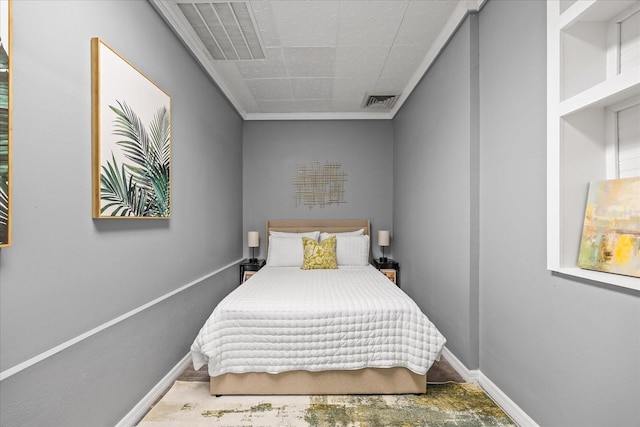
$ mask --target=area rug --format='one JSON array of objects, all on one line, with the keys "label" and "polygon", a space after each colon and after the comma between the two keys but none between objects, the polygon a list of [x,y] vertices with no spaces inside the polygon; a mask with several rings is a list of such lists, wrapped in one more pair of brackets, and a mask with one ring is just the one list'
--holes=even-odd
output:
[{"label": "area rug", "polygon": [[508,416],[475,384],[461,383],[430,384],[424,395],[350,395],[328,396],[210,396],[208,383],[176,381],[169,391],[151,410],[137,426],[143,427],[212,426],[243,427],[302,426],[327,427],[331,426],[356,427],[400,426],[405,427],[432,426],[437,427],[460,426],[515,426]]}]

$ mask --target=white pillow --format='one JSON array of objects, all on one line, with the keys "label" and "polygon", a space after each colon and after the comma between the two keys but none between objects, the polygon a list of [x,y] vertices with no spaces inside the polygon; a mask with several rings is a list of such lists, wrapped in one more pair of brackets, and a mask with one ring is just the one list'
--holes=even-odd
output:
[{"label": "white pillow", "polygon": [[293,238],[291,237],[299,238],[306,237],[311,238],[317,241],[318,241],[320,235],[319,231],[306,232],[298,233],[287,232],[275,231],[270,231],[270,236],[285,237]]},{"label": "white pillow", "polygon": [[364,228],[358,230],[347,232],[334,233],[330,233],[324,232],[320,233],[320,241],[324,240],[332,235],[341,236],[360,236],[364,235]]},{"label": "white pillow", "polygon": [[267,265],[281,267],[302,266],[303,260],[303,246],[302,237],[289,237],[273,236],[273,235],[269,237],[269,243],[267,259]]},{"label": "white pillow", "polygon": [[346,235],[336,234],[336,252],[337,262],[339,266],[365,266],[369,264],[369,246],[370,240],[368,235],[355,236],[353,235]]}]

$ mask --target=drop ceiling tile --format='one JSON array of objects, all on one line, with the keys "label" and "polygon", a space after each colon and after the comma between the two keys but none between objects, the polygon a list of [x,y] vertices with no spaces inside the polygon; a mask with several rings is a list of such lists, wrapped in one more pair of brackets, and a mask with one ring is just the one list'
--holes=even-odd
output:
[{"label": "drop ceiling tile", "polygon": [[290,84],[287,79],[255,79],[253,80],[247,80],[247,84],[251,92],[254,96],[256,100],[275,100],[292,99],[292,94]]},{"label": "drop ceiling tile", "polygon": [[405,78],[380,78],[375,85],[375,92],[400,92],[404,91],[409,81],[409,77]]},{"label": "drop ceiling tile", "polygon": [[424,61],[426,53],[429,47],[424,45],[397,45],[392,47],[380,77],[383,78],[393,78],[408,79],[415,75],[419,66]]},{"label": "drop ceiling tile", "polygon": [[335,72],[335,77],[368,77],[377,76],[381,73],[389,52],[389,47],[383,46],[352,46],[350,47],[339,47],[336,49]]},{"label": "drop ceiling tile", "polygon": [[283,49],[284,53],[285,61],[289,77],[332,77],[334,68],[335,58],[335,49],[327,47],[288,47]]},{"label": "drop ceiling tile", "polygon": [[285,77],[287,72],[286,70],[283,53],[281,48],[267,48],[266,51],[267,58],[260,60],[239,61],[235,62],[238,69],[242,76],[248,79],[281,77]]},{"label": "drop ceiling tile", "polygon": [[253,13],[257,28],[259,29],[258,35],[259,34],[265,47],[280,46],[281,44],[277,29],[275,17],[273,13],[273,9],[270,1],[256,0],[252,0],[251,3]]},{"label": "drop ceiling tile", "polygon": [[249,88],[246,81],[243,79],[236,80],[226,80],[227,85],[231,90],[231,92],[236,99],[238,101],[242,104],[247,112],[254,112],[258,111],[258,105],[254,97],[254,95]]},{"label": "drop ceiling tile", "polygon": [[352,98],[360,102],[364,97],[366,92],[371,92],[376,88],[377,77],[372,78],[335,78],[333,84],[333,98],[342,100]]},{"label": "drop ceiling tile", "polygon": [[276,26],[282,46],[336,46],[339,1],[326,1],[272,1],[271,5],[276,18]]},{"label": "drop ceiling tile", "polygon": [[242,76],[236,65],[236,61],[215,61],[211,64],[215,70],[219,75],[221,77],[225,80],[230,79],[241,79]]},{"label": "drop ceiling tile", "polygon": [[406,15],[401,27],[394,42],[396,44],[432,44],[444,26],[449,17],[458,5],[456,1],[411,1],[408,7]]},{"label": "drop ceiling tile", "polygon": [[303,101],[296,101],[297,111],[295,112],[324,112],[331,111],[331,100],[305,100]]},{"label": "drop ceiling tile", "polygon": [[294,100],[261,100],[257,102],[261,113],[293,113],[300,112],[299,108]]},{"label": "drop ceiling tile", "polygon": [[361,107],[362,99],[359,100],[351,98],[353,99],[335,99],[331,102],[332,106],[332,112],[356,112],[365,111]]},{"label": "drop ceiling tile", "polygon": [[350,0],[340,2],[340,9],[338,39],[338,46],[384,45],[388,46],[392,44],[404,17],[408,1],[374,1]]},{"label": "drop ceiling tile", "polygon": [[290,80],[293,97],[298,100],[327,100],[331,99],[333,91],[333,79],[327,78],[296,78]]}]

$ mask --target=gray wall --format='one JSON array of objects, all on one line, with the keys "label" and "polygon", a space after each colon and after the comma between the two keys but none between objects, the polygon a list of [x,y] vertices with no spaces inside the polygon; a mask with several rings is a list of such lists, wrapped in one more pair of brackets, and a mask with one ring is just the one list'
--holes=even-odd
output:
[{"label": "gray wall", "polygon": [[447,347],[470,369],[478,369],[477,264],[477,172],[477,41],[477,16],[465,21],[394,119],[394,228],[396,232],[396,248],[401,266],[403,287],[417,302],[448,340]]},{"label": "gray wall", "polygon": [[[475,19],[472,15],[458,31],[394,121],[394,226],[397,236],[396,248],[403,266],[403,284],[449,339],[447,346],[471,369],[477,368],[538,423],[545,426],[635,426],[640,424],[640,369],[640,299],[637,292],[586,281],[552,275],[546,268],[546,3],[537,1],[508,2],[490,0]],[[479,41],[479,78],[473,65],[474,39]],[[479,323],[479,348],[475,343],[473,320]],[[479,96],[476,100],[478,116],[474,112],[474,94]],[[474,292],[474,273],[479,287]]]},{"label": "gray wall", "polygon": [[[245,231],[256,230],[260,232],[261,256],[266,257],[265,223],[269,219],[342,219],[370,218],[373,231],[371,242],[374,256],[379,256],[381,250],[377,245],[377,229],[391,229],[393,206],[393,133],[391,121],[373,121],[246,121],[243,128],[243,190]],[[293,179],[297,174],[299,166],[315,162],[340,162],[346,175],[344,204],[308,207],[304,205],[295,206]],[[393,255],[393,239],[389,250],[386,254]],[[243,240],[246,246],[246,232]]]},{"label": "gray wall", "polygon": [[542,426],[640,426],[640,297],[639,293],[597,283],[555,276],[546,270],[546,58],[545,3],[536,1],[518,2],[489,1],[480,14],[480,123],[481,147],[480,312],[481,338],[480,365],[483,372]]},{"label": "gray wall", "polygon": [[[185,355],[210,309],[237,282],[237,265],[198,283],[197,279],[231,264],[242,257],[241,120],[147,1],[115,1],[14,1],[13,84],[13,246],[0,251],[0,370],[5,371],[195,280],[195,286],[0,382],[2,426],[57,425],[114,425]],[[98,36],[172,95],[173,178],[172,220],[91,220],[91,130],[90,39]]]},{"label": "gray wall", "polygon": [[[639,293],[551,275],[546,269],[545,50],[545,2],[489,1],[480,14],[464,23],[392,124],[388,121],[242,122],[146,1],[116,1],[14,2],[14,130],[13,247],[0,250],[0,369],[4,371],[226,265],[246,254],[246,230],[260,230],[264,257],[264,222],[270,218],[371,218],[374,228],[393,229],[392,251],[402,264],[402,286],[415,298],[449,339],[448,347],[471,369],[478,368],[542,426],[628,426],[640,424],[639,410],[640,301]],[[237,267],[233,266],[154,306],[0,382],[0,424],[4,426],[57,425],[114,425],[185,355],[196,332],[216,302],[236,285]],[[169,221],[93,221],[90,214],[90,37],[101,37],[173,96],[173,218]],[[315,161],[341,161],[347,174],[347,204],[310,209],[293,205],[291,180],[300,164]]]}]

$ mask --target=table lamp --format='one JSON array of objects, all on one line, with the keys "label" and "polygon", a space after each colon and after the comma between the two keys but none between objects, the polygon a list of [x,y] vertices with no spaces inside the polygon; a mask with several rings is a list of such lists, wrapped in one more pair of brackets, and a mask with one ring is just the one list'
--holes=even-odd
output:
[{"label": "table lamp", "polygon": [[388,261],[384,254],[385,247],[390,245],[389,244],[389,239],[390,235],[388,230],[379,230],[378,233],[378,244],[382,249],[382,258],[381,256],[380,261],[381,263],[385,263]]},{"label": "table lamp", "polygon": [[257,231],[249,231],[248,234],[248,247],[251,248],[251,257],[249,260],[250,263],[255,263],[258,261],[257,260],[254,255],[254,249],[259,246],[259,232]]}]

